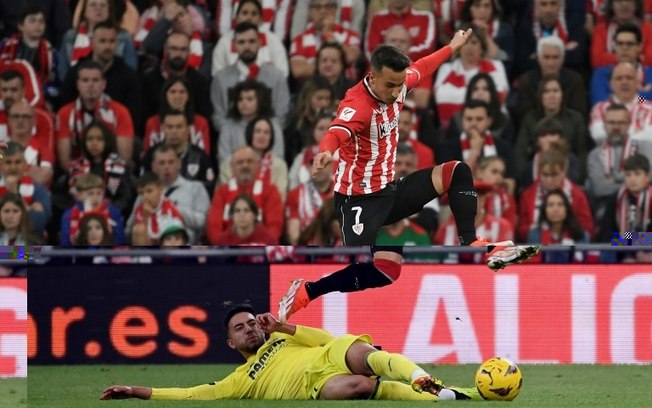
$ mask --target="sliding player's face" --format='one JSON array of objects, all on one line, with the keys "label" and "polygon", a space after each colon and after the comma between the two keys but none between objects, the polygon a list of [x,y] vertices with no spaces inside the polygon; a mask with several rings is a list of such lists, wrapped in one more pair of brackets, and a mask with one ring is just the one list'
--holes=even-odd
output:
[{"label": "sliding player's face", "polygon": [[255,317],[250,313],[246,312],[242,312],[234,315],[229,322],[229,326],[227,343],[230,348],[249,354],[255,354],[260,347],[265,343],[265,334],[256,322]]},{"label": "sliding player's face", "polygon": [[396,72],[387,67],[382,67],[382,69],[377,72],[372,70],[370,77],[370,86],[378,98],[388,105],[392,105],[398,98],[406,79],[406,70]]}]

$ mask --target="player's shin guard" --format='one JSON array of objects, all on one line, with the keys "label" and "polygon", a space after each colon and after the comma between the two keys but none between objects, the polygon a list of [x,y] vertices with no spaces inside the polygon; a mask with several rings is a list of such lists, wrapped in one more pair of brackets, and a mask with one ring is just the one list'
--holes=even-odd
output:
[{"label": "player's shin guard", "polygon": [[310,299],[313,300],[322,295],[335,291],[346,292],[362,291],[366,289],[380,287],[388,285],[398,278],[400,274],[401,264],[387,260],[381,259],[370,263],[355,263],[350,265],[343,269],[321,279],[315,282],[310,282],[306,284],[306,290]]},{"label": "player's shin guard", "polygon": [[475,227],[475,219],[477,211],[477,194],[474,188],[473,178],[470,167],[465,162],[447,162],[442,165],[442,175],[444,190],[448,192],[449,202],[456,224],[461,244],[464,245],[469,245],[477,239]]},{"label": "player's shin guard", "polygon": [[383,351],[375,351],[366,355],[366,365],[378,376],[384,376],[396,381],[411,382],[413,379],[426,374],[425,371],[413,362],[401,354],[390,353]]},{"label": "player's shin guard", "polygon": [[420,393],[416,392],[408,385],[404,383],[395,381],[379,381],[375,392],[370,399],[381,400],[408,400],[431,401],[438,401],[438,396],[428,393]]}]

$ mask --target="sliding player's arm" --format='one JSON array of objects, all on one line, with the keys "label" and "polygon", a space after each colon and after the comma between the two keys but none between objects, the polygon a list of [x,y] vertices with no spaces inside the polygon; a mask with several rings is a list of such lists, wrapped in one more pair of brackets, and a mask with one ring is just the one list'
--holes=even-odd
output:
[{"label": "sliding player's arm", "polygon": [[100,400],[122,399],[135,398],[147,400],[210,400],[240,398],[238,394],[238,373],[235,372],[220,381],[187,388],[156,388],[137,386],[114,385],[103,391]]},{"label": "sliding player's arm", "polygon": [[293,342],[312,347],[322,346],[335,338],[328,332],[324,330],[305,326],[299,326],[286,323],[283,324],[278,321],[269,313],[256,315],[256,320],[261,329],[268,333],[285,333]]}]

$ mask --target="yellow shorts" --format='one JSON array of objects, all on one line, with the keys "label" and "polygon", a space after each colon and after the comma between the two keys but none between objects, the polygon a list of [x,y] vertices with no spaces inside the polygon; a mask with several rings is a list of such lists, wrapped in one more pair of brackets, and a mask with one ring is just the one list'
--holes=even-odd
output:
[{"label": "yellow shorts", "polygon": [[306,368],[304,375],[304,385],[306,388],[306,393],[310,399],[318,399],[322,388],[327,381],[335,375],[346,374],[352,374],[346,363],[346,354],[348,350],[354,342],[359,340],[372,345],[372,340],[370,336],[366,335],[355,335],[347,334],[342,336],[338,337],[324,345],[321,352]]}]

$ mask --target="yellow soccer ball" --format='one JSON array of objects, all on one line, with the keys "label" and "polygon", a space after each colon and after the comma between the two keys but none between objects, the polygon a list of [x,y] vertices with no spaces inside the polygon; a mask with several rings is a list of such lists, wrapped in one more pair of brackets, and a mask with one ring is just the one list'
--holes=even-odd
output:
[{"label": "yellow soccer ball", "polygon": [[520,391],[522,384],[522,374],[520,369],[511,361],[507,359],[498,357],[494,357],[482,363],[476,373],[475,382],[478,391],[485,400],[493,400],[510,401],[517,397]]}]

